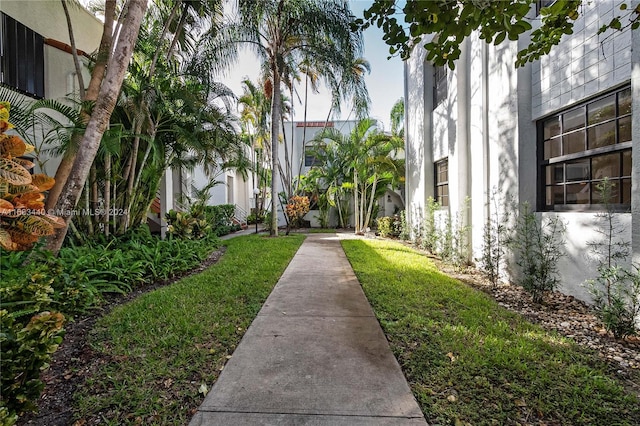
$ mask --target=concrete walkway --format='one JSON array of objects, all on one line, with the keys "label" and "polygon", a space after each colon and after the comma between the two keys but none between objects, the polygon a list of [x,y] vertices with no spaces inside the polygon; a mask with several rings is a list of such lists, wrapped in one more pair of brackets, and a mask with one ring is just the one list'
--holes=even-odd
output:
[{"label": "concrete walkway", "polygon": [[394,356],[336,237],[332,234],[310,234],[299,249],[192,420],[189,426],[212,425],[236,426],[247,425],[427,425]]}]

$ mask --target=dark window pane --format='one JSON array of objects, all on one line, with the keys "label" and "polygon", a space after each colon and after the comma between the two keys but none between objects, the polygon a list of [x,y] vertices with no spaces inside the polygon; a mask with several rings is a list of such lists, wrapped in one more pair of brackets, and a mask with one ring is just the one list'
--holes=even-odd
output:
[{"label": "dark window pane", "polygon": [[449,200],[448,191],[448,185],[437,186],[437,200],[442,207],[447,206],[449,205],[448,198]]},{"label": "dark window pane", "polygon": [[632,151],[628,150],[622,153],[622,176],[631,176],[632,158],[631,152]]},{"label": "dark window pane", "polygon": [[545,141],[560,134],[560,125],[559,116],[555,116],[545,121],[543,125],[544,139]]},{"label": "dark window pane", "polygon": [[580,107],[573,110],[567,112],[563,114],[563,131],[564,133],[581,128],[585,126],[584,107]]},{"label": "dark window pane", "polygon": [[546,205],[551,206],[555,204],[564,204],[564,188],[563,184],[558,186],[548,186],[546,189]]},{"label": "dark window pane", "polygon": [[589,180],[590,175],[589,170],[589,160],[585,159],[566,163],[566,182]]},{"label": "dark window pane", "polygon": [[0,39],[2,46],[1,82],[39,98],[44,96],[44,38],[2,12],[1,17],[2,21]]},{"label": "dark window pane", "polygon": [[448,90],[447,85],[447,70],[445,66],[434,66],[433,80],[433,107],[434,109],[442,102],[446,99]]},{"label": "dark window pane", "polygon": [[631,202],[631,179],[623,179],[622,182],[622,203],[625,204],[630,204]]},{"label": "dark window pane", "polygon": [[561,138],[555,138],[544,142],[544,160],[551,158],[556,157],[561,155]]},{"label": "dark window pane", "polygon": [[592,179],[602,179],[606,177],[615,178],[620,177],[620,154],[618,153],[611,154],[598,156],[592,158]]},{"label": "dark window pane", "polygon": [[616,114],[616,95],[614,94],[607,97],[594,102],[588,105],[588,125],[594,124],[614,118]]},{"label": "dark window pane", "polygon": [[628,88],[618,93],[618,112],[619,116],[631,113],[631,88]]},{"label": "dark window pane", "polygon": [[631,116],[627,116],[618,120],[618,143],[621,143],[631,141]]},{"label": "dark window pane", "polygon": [[565,155],[585,151],[585,130],[580,130],[563,136],[563,155]]},{"label": "dark window pane", "polygon": [[592,127],[588,129],[588,145],[589,149],[592,149],[609,145],[615,144],[616,140],[615,136],[616,128],[616,124],[615,120],[610,122],[609,122]]},{"label": "dark window pane", "polygon": [[557,165],[546,166],[546,184],[549,185],[557,183],[564,183],[564,164],[555,164]]},{"label": "dark window pane", "polygon": [[448,162],[447,160],[443,160],[436,163],[436,185],[447,182],[448,180]]},{"label": "dark window pane", "polygon": [[566,191],[567,195],[566,204],[588,204],[590,201],[590,183],[579,183],[577,184],[570,184],[566,185]]}]

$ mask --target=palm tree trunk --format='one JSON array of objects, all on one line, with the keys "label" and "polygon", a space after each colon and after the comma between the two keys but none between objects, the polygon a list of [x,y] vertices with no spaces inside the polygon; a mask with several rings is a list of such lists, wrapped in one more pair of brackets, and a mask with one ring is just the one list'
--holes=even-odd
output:
[{"label": "palm tree trunk", "polygon": [[[162,41],[166,35],[169,27],[173,21],[182,2],[182,0],[177,0],[168,18],[164,25],[159,39],[159,43],[162,43]],[[158,48],[156,51],[149,69],[149,78],[154,74],[158,59],[161,53],[162,49]]]},{"label": "palm tree trunk", "polygon": [[112,55],[94,107],[82,140],[72,169],[56,205],[56,209],[68,224],[48,239],[47,248],[57,253],[62,245],[67,231],[72,211],[76,206],[81,192],[97,153],[101,139],[107,127],[118,97],[126,71],[136,43],[140,26],[147,7],[147,0],[130,0],[128,4],[128,12],[119,33],[118,40]]},{"label": "palm tree trunk", "polygon": [[[85,203],[84,207],[86,212],[91,212],[91,204],[90,200],[91,196],[91,190],[90,179],[85,182],[84,192],[83,190],[84,196],[84,201]],[[94,234],[93,224],[91,214],[87,214],[86,218],[87,222],[87,232],[89,236]]]},{"label": "palm tree trunk", "polygon": [[[305,159],[306,151],[306,135],[307,121],[308,99],[308,86],[309,78],[307,74],[305,74],[305,99],[304,106],[303,123],[304,123],[302,140],[301,145],[301,152],[299,164],[298,175],[299,177],[302,173],[302,169]],[[297,193],[300,180],[298,178],[295,191]],[[293,135],[293,128],[292,133]]]},{"label": "palm tree trunk", "polygon": [[366,185],[362,185],[364,186],[360,192],[360,198],[359,215],[359,219],[360,233],[364,233],[365,229],[364,224],[364,207],[366,204],[367,196],[366,189]]},{"label": "palm tree trunk", "polygon": [[69,37],[76,75],[79,85],[79,91],[80,99],[85,99],[85,90],[81,67],[76,46],[72,23],[71,22],[71,18],[67,7],[66,0],[60,0],[64,11],[68,29]]},{"label": "palm tree trunk", "polygon": [[282,130],[284,150],[285,166],[283,171],[280,161],[278,161],[280,169],[282,184],[283,182],[283,189],[285,193],[287,200],[293,195],[291,192],[291,164],[289,160],[289,153],[286,136],[284,118],[282,114],[280,118]]},{"label": "palm tree trunk", "polygon": [[177,27],[176,32],[173,37],[172,42],[166,56],[166,59],[169,60],[176,46],[180,36],[185,24],[188,14],[188,5],[185,5],[179,22]]},{"label": "palm tree trunk", "polygon": [[378,179],[377,178],[377,174],[374,174],[374,178],[371,192],[371,198],[370,198],[366,216],[364,224],[364,228],[368,227],[369,224],[371,220],[372,209],[375,198],[375,194],[377,186]]},{"label": "palm tree trunk", "polygon": [[270,236],[278,236],[278,224],[277,205],[279,197],[277,191],[277,183],[279,179],[278,142],[281,110],[280,77],[277,64],[274,59],[272,64],[273,80],[271,116],[271,162],[272,172],[271,190],[272,194],[271,219],[271,225]]},{"label": "palm tree trunk", "polygon": [[91,204],[90,202],[91,213],[89,217],[90,222],[94,231],[98,224],[98,219],[95,215],[96,210],[97,212],[99,195],[96,168],[94,161],[90,169],[90,174],[89,181],[91,189]]},{"label": "palm tree trunk", "polygon": [[[130,205],[133,198],[133,190],[136,172],[137,160],[140,142],[140,134],[142,126],[141,120],[136,120],[134,127],[135,136],[133,142],[132,148],[125,169],[122,174],[122,178],[127,182],[127,188],[123,196],[123,201],[122,206],[124,207]],[[123,232],[127,230],[129,219],[128,208],[122,215],[119,221],[119,232]]]},{"label": "palm tree trunk", "polygon": [[106,152],[104,162],[105,184],[103,197],[104,203],[104,218],[103,216],[104,234],[105,236],[109,236],[109,212],[111,208],[111,154]]},{"label": "palm tree trunk", "polygon": [[358,174],[356,169],[354,172],[354,198],[355,228],[355,232],[356,234],[360,232],[359,221],[358,208],[359,204],[358,201]]},{"label": "palm tree trunk", "polygon": [[[113,28],[116,5],[116,0],[106,0],[105,7],[105,20],[101,40],[97,57],[88,88],[84,94],[83,100],[96,101],[106,70],[106,66],[110,56],[113,38]],[[71,172],[76,156],[76,150],[73,149],[64,155],[54,177],[55,183],[48,193],[45,207],[47,210],[52,209],[57,205],[58,200]],[[90,119],[83,109],[83,118],[87,123]]]}]

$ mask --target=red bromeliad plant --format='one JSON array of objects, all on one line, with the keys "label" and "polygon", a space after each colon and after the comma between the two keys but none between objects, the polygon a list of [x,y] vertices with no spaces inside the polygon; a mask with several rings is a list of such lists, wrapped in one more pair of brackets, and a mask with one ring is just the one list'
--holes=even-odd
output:
[{"label": "red bromeliad plant", "polygon": [[30,175],[29,170],[34,167],[34,163],[21,157],[34,151],[34,147],[24,142],[19,136],[4,133],[13,127],[9,122],[9,103],[0,101],[0,246],[7,250],[16,251],[29,250],[40,237],[53,234],[55,228],[64,226],[63,220],[58,217],[47,214],[44,208],[45,192],[51,188],[55,182],[53,178],[43,174]]}]

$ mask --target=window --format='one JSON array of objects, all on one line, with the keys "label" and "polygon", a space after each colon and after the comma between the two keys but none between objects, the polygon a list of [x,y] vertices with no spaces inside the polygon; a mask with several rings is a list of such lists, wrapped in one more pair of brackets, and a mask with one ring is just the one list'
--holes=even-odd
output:
[{"label": "window", "polygon": [[606,176],[613,182],[612,203],[629,209],[631,200],[631,88],[626,87],[543,120],[538,123],[541,153],[540,170],[543,192],[541,196],[545,210],[559,210],[588,208],[584,206],[602,204],[597,186]]},{"label": "window", "polygon": [[44,97],[44,38],[2,12],[0,22],[0,45],[2,60],[0,68],[0,82],[23,92],[29,95],[41,98]]},{"label": "window", "polygon": [[434,167],[435,171],[435,198],[438,203],[443,207],[449,206],[449,199],[448,176],[448,159],[444,159],[435,163]]},{"label": "window", "polygon": [[448,87],[447,86],[447,69],[445,65],[441,66],[434,66],[433,83],[433,110],[441,103],[446,99]]},{"label": "window", "polygon": [[540,10],[545,7],[547,7],[554,3],[556,1],[554,0],[536,0],[536,16],[540,15]]},{"label": "window", "polygon": [[305,167],[311,167],[324,165],[323,164],[322,160],[317,156],[319,147],[315,145],[305,145]]}]

